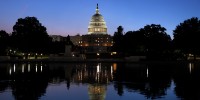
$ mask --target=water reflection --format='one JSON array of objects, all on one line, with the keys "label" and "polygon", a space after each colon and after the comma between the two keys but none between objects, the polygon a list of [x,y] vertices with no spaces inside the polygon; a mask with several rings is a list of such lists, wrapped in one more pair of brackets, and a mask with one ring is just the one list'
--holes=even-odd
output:
[{"label": "water reflection", "polygon": [[22,73],[24,73],[24,68],[25,64],[22,64]]},{"label": "water reflection", "polygon": [[[113,96],[112,99],[120,99],[122,96],[125,100],[129,98],[128,93],[135,94],[139,94],[147,99],[171,99],[173,94],[176,96],[172,99],[191,99],[196,100],[200,99],[199,92],[200,88],[199,84],[200,76],[200,63],[192,63],[170,64],[144,64],[134,63],[130,64],[124,63],[68,63],[11,63],[7,64],[3,63],[0,66],[0,94],[6,93],[8,89],[10,89],[14,99],[19,100],[35,100],[48,96],[48,92],[47,88],[51,88],[51,84],[59,85],[61,84],[65,84],[65,88],[69,91],[73,91],[72,90],[71,86],[77,85],[78,86],[87,86],[87,90],[84,91],[88,93],[88,99],[93,100],[103,100],[109,98],[112,96],[107,94],[113,94],[117,93],[118,96]],[[109,85],[114,88],[114,91],[107,90]],[[60,93],[55,92],[58,97]],[[82,92],[82,89],[77,90]],[[61,95],[64,97],[67,95]],[[76,94],[71,96],[77,96]],[[133,99],[137,99],[135,96]],[[1,99],[1,94],[0,98]]]},{"label": "water reflection", "polygon": [[188,64],[182,64],[183,68],[179,67],[176,69],[180,70],[176,72],[174,76],[175,76],[174,79],[175,85],[176,85],[175,89],[175,93],[176,93],[178,97],[188,100],[200,100],[200,77],[199,79],[200,75],[200,64],[198,63],[190,63]]},{"label": "water reflection", "polygon": [[30,72],[30,64],[28,64],[28,72]]},{"label": "water reflection", "polygon": [[14,73],[16,68],[15,64],[14,63],[13,67],[14,65]]},{"label": "water reflection", "polygon": [[189,71],[191,75],[193,68],[194,70],[194,63],[191,63],[190,61],[189,66]]},{"label": "water reflection", "polygon": [[146,71],[146,76],[148,79],[149,75],[149,71],[147,66]]},{"label": "water reflection", "polygon": [[104,100],[106,96],[106,89],[107,91],[106,85],[96,84],[89,84],[88,89],[89,99],[92,100]]},{"label": "water reflection", "polygon": [[[0,73],[4,73],[0,75],[0,92],[4,93],[5,89],[10,89],[12,90],[12,94],[16,100],[36,100],[45,93],[46,89],[46,88],[48,85],[47,73],[37,73],[33,72],[33,68],[34,64],[32,64],[32,69],[29,69],[31,71],[30,73],[27,71],[26,70],[28,64],[18,64],[13,63],[15,64],[0,64]],[[29,67],[31,68],[31,66]]]}]

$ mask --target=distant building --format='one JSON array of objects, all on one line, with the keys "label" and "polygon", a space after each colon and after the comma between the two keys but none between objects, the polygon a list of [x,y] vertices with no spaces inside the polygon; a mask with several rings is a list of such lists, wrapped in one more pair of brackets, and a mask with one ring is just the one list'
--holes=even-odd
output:
[{"label": "distant building", "polygon": [[[67,37],[66,36],[56,35],[50,35],[51,39],[52,37],[52,42],[62,42],[66,41]],[[76,36],[70,36],[70,40],[71,40],[73,44],[79,46],[80,41],[82,40],[82,36],[78,35],[74,35]]]},{"label": "distant building", "polygon": [[59,42],[64,41],[64,37],[60,35],[50,35],[50,37],[51,37],[53,42]]},{"label": "distant building", "polygon": [[82,39],[82,36],[78,35],[74,35],[76,36],[70,36],[70,39],[74,45],[79,46],[80,43]]},{"label": "distant building", "polygon": [[[112,36],[107,33],[107,29],[106,22],[104,20],[103,16],[100,14],[98,5],[97,3],[96,11],[94,15],[92,17],[89,23],[88,29],[88,33],[84,35],[80,36],[81,35],[70,36],[70,39],[74,45],[78,46],[81,52],[88,53],[109,53],[109,51],[113,44]],[[58,35],[52,35],[52,40],[53,42],[57,41],[59,42],[66,41],[66,37],[65,37]]]},{"label": "distant building", "polygon": [[112,37],[108,34],[107,33],[107,29],[106,22],[104,20],[103,16],[100,14],[98,5],[97,3],[96,12],[92,17],[90,22],[89,23],[88,30],[88,34],[84,35],[82,35],[82,42],[81,40],[79,44],[85,51],[86,52],[94,52],[92,53],[99,52],[108,52],[108,48],[112,46],[113,45],[112,41]]},{"label": "distant building", "polygon": [[96,12],[92,17],[90,22],[89,23],[88,30],[88,34],[107,34],[107,29],[106,22],[105,22],[103,17],[100,13],[98,8],[98,4],[97,3]]}]

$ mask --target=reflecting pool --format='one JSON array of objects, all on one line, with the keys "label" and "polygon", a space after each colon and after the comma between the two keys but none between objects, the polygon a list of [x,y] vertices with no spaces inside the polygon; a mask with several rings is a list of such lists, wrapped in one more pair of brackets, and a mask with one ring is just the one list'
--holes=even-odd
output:
[{"label": "reflecting pool", "polygon": [[42,63],[0,63],[0,100],[134,100],[148,100],[146,99],[171,100],[183,99],[190,100],[200,100],[200,63],[144,63],[146,64],[138,63],[46,63],[40,62]]}]

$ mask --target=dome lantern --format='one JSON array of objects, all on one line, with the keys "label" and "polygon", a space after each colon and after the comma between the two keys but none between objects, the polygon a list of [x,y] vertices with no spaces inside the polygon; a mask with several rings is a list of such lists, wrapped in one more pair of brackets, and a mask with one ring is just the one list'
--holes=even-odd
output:
[{"label": "dome lantern", "polygon": [[101,14],[99,12],[98,5],[98,3],[96,9],[96,14]]}]

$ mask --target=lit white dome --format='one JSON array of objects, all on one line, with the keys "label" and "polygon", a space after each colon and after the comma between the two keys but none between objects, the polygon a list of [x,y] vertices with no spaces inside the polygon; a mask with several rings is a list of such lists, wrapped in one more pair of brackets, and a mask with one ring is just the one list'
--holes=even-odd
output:
[{"label": "lit white dome", "polygon": [[96,12],[92,17],[88,27],[88,34],[107,34],[107,29],[106,22],[104,20],[103,16],[99,13],[98,4],[97,5]]},{"label": "lit white dome", "polygon": [[104,22],[104,19],[102,15],[100,14],[94,14],[92,17],[91,22]]}]

